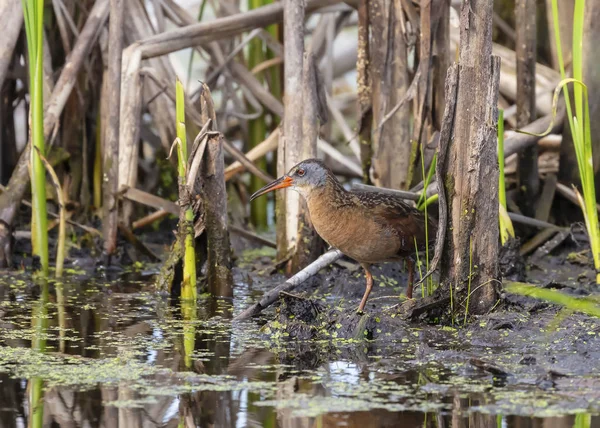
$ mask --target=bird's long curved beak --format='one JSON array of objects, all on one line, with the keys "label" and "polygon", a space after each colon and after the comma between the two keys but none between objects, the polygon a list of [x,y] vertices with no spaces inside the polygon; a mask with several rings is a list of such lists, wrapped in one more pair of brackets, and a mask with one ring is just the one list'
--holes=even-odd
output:
[{"label": "bird's long curved beak", "polygon": [[285,175],[268,184],[260,189],[251,196],[250,201],[251,201],[262,195],[278,189],[281,189],[289,187],[293,185],[293,179],[286,175]]}]

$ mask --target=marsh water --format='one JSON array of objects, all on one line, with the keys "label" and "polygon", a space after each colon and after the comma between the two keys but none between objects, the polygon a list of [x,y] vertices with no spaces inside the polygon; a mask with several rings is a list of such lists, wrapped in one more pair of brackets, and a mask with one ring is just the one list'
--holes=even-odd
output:
[{"label": "marsh water", "polygon": [[222,427],[577,427],[600,427],[600,369],[598,345],[599,325],[593,320],[573,315],[557,320],[550,314],[536,318],[517,313],[507,317],[514,327],[485,327],[496,322],[493,318],[477,321],[480,331],[462,327],[409,325],[389,331],[384,326],[374,338],[362,340],[330,339],[306,342],[288,339],[284,333],[273,334],[272,311],[260,319],[234,324],[230,319],[270,286],[253,275],[237,270],[234,301],[218,301],[201,295],[196,314],[154,291],[151,269],[132,272],[70,272],[62,282],[33,283],[29,275],[2,273],[0,286],[0,426],[121,427],[187,426]]}]

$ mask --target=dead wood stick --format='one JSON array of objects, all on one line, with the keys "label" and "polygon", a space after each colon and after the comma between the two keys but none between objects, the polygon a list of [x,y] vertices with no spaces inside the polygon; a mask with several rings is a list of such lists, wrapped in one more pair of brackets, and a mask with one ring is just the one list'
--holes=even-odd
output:
[{"label": "dead wood stick", "polygon": [[[574,204],[579,207],[580,207],[579,202],[576,195],[574,190],[571,188],[561,183],[557,183],[556,185],[556,189],[561,195]],[[600,204],[596,204],[596,206],[599,213],[600,211]]]},{"label": "dead wood stick", "polygon": [[103,197],[102,206],[103,222],[104,252],[110,256],[116,251],[117,244],[118,210],[117,198],[118,184],[118,160],[119,146],[118,142],[119,134],[119,120],[121,85],[121,62],[123,46],[123,0],[110,0],[109,42],[108,51],[108,65],[105,100],[107,122],[105,126],[103,146],[103,166],[102,170],[104,176],[102,193]]},{"label": "dead wood stick", "polygon": [[548,222],[529,217],[515,213],[512,212],[508,213],[509,217],[513,222],[518,223],[529,226],[543,229],[545,228],[549,228],[560,229],[557,225],[552,224]]},{"label": "dead wood stick", "polygon": [[257,315],[277,300],[281,292],[288,292],[311,277],[317,274],[320,270],[341,258],[342,254],[339,250],[334,249],[325,253],[316,260],[283,283],[263,295],[260,300],[235,317],[232,321],[241,321]]},{"label": "dead wood stick", "polygon": [[[415,201],[419,200],[421,194],[419,193],[379,187],[367,185],[359,183],[354,183],[352,187],[355,189],[367,191],[374,191],[394,195],[406,199]],[[551,223],[511,212],[507,213],[513,222],[537,228],[550,228],[559,229],[559,227]],[[570,189],[563,185],[569,195],[569,198],[576,203],[575,195]],[[598,205],[599,209],[600,212],[600,205]]]},{"label": "dead wood stick", "polygon": [[542,137],[530,134],[542,134],[552,125],[550,133],[556,133],[561,131],[562,129],[565,113],[564,104],[558,110],[555,117],[551,114],[546,115],[523,127],[521,130],[530,133],[528,134],[520,133],[516,133],[505,139],[504,152],[505,158],[524,149],[537,143]]},{"label": "dead wood stick", "polygon": [[[98,230],[92,227],[84,225],[66,218],[66,222],[71,225],[79,228],[89,233],[97,236],[102,238],[102,233]],[[32,208],[32,203],[26,200],[22,200],[21,203],[27,207]],[[48,211],[48,215],[57,219],[59,218],[59,215],[51,211]],[[0,184],[0,192],[6,192],[7,188]]]},{"label": "dead wood stick", "polygon": [[[132,229],[136,229],[147,225],[170,214],[175,215],[179,215],[179,207],[175,203],[143,191],[138,189],[128,189],[123,195],[126,199],[154,208],[159,209],[135,222],[133,222]],[[229,224],[230,231],[250,240],[253,240],[267,246],[275,248],[276,244],[269,240],[244,229]],[[82,226],[75,223],[75,225]],[[25,200],[24,203],[28,204]]]},{"label": "dead wood stick", "polygon": [[258,101],[273,113],[279,117],[283,117],[283,106],[281,102],[275,98],[245,66],[233,60],[229,65],[228,68],[235,80],[242,84],[247,90],[251,92]]},{"label": "dead wood stick", "polygon": [[[262,142],[246,153],[246,157],[249,161],[254,162],[277,148],[279,139],[280,130],[277,128]],[[239,161],[235,161],[230,166],[225,169],[225,180],[227,181],[237,174],[245,170],[245,166]]]},{"label": "dead wood stick", "polygon": [[326,154],[334,159],[338,162],[345,166],[354,173],[358,175],[358,176],[362,176],[362,170],[360,166],[352,161],[329,143],[325,141],[320,138],[317,138],[317,147],[321,150]]},{"label": "dead wood stick", "polygon": [[[261,28],[256,28],[226,57],[223,56],[220,45],[213,41],[203,48],[216,60],[218,65],[217,69],[207,78],[205,83],[210,87],[215,78],[219,75],[224,68],[227,68],[235,79],[242,84],[242,90],[250,92],[248,97],[252,104],[257,103],[251,107],[257,110],[258,116],[262,113],[262,109],[258,103],[259,102],[281,118],[283,114],[283,105],[268,91],[264,87],[253,74],[243,65],[237,62],[231,60],[256,34],[267,31]],[[171,0],[168,2],[173,11],[185,25],[195,25],[197,22],[187,11],[176,4]],[[236,6],[225,2],[220,5],[231,15],[240,13]],[[196,97],[202,87],[202,86],[190,96],[192,99]],[[281,48],[277,51],[282,52]],[[251,119],[247,117],[244,119]]]},{"label": "dead wood stick", "polygon": [[543,245],[555,235],[560,231],[556,228],[547,228],[540,231],[529,240],[522,245],[519,251],[520,255],[524,256],[534,251],[539,247]]},{"label": "dead wood stick", "polygon": [[421,194],[419,193],[407,191],[377,187],[375,186],[367,185],[360,183],[353,183],[352,185],[353,189],[356,189],[362,191],[374,191],[394,195],[406,199],[416,201],[420,199]]},{"label": "dead wood stick", "polygon": [[230,61],[243,50],[246,45],[257,36],[261,29],[254,29],[236,46],[232,49],[230,53],[224,59],[211,73],[206,79],[207,85],[212,86],[216,78],[221,74],[222,70],[226,68]]},{"label": "dead wood stick", "polygon": [[[142,50],[144,59],[167,54],[183,49],[231,37],[240,33],[250,31],[256,28],[262,28],[282,21],[283,15],[283,2],[278,2],[249,11],[187,26],[152,36],[138,42]],[[321,7],[338,3],[342,0],[306,0],[306,13],[311,12]]]},{"label": "dead wood stick", "polygon": [[283,59],[280,57],[275,57],[264,61],[257,65],[249,71],[254,75],[256,75],[267,69],[276,65],[280,65],[283,64]]},{"label": "dead wood stick", "polygon": [[131,201],[135,202],[158,209],[164,210],[171,214],[175,215],[179,215],[179,206],[175,203],[135,188],[128,188],[120,193],[123,197]]}]

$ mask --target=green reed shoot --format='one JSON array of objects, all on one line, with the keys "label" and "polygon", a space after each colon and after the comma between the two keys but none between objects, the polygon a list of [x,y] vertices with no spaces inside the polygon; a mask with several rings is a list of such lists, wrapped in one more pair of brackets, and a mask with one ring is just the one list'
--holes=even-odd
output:
[{"label": "green reed shoot", "polygon": [[600,318],[600,302],[590,297],[578,297],[570,296],[556,290],[540,288],[532,284],[517,282],[504,282],[503,287],[507,292],[531,297],[560,305],[570,310],[583,313]]},{"label": "green reed shoot", "polygon": [[515,234],[512,222],[508,215],[506,199],[505,185],[504,142],[504,111],[500,108],[498,119],[498,146],[499,180],[498,194],[499,198],[499,222],[501,242],[503,246],[510,238],[514,238]]},{"label": "green reed shoot", "polygon": [[[425,171],[423,147],[421,145],[421,164],[422,174],[425,178],[424,181],[424,186],[417,204],[418,209],[424,211],[426,221],[425,222],[425,235],[426,239],[425,254],[425,258],[426,272],[428,272],[430,260],[429,253],[429,244],[428,215],[427,208],[430,203],[437,199],[437,195],[434,195],[436,199],[431,199],[434,197],[427,198],[426,194],[428,186],[432,179],[437,163],[437,152],[434,156],[426,176],[425,175]],[[426,281],[427,287],[427,296],[432,295],[434,291],[433,277],[429,276]],[[422,294],[424,298],[424,287],[422,287]]]},{"label": "green reed shoot", "polygon": [[[589,237],[596,273],[596,283],[600,285],[600,232],[596,207],[596,201],[592,152],[592,145],[589,108],[587,88],[583,82],[583,37],[585,0],[575,0],[573,27],[573,37],[572,58],[573,78],[567,78],[561,45],[558,11],[558,0],[552,0],[552,11],[555,39],[560,72],[562,80],[559,85],[563,90],[566,106],[566,115],[569,123],[577,160],[583,194],[583,198],[579,197],[580,205],[584,215],[586,227]],[[573,83],[574,102],[572,107],[571,98],[567,87],[568,83]],[[573,115],[573,106],[575,111]]]},{"label": "green reed shoot", "polygon": [[48,249],[46,194],[45,188],[46,184],[45,170],[39,155],[45,156],[44,126],[43,79],[43,34],[44,0],[22,0],[28,50],[30,109],[30,118],[31,164],[32,210],[32,240],[33,254],[40,257],[42,275],[47,277],[49,264]]},{"label": "green reed shoot", "polygon": [[59,210],[59,226],[57,248],[55,274],[56,278],[62,277],[65,255],[66,231],[66,211],[65,207],[64,194],[57,175],[52,166],[44,156],[38,153],[39,156],[45,168],[50,176],[57,195],[58,206]]},{"label": "green reed shoot", "polygon": [[592,419],[591,413],[577,413],[575,417],[575,422],[574,420],[573,428],[590,428],[591,426],[591,417]]},{"label": "green reed shoot", "polygon": [[[189,300],[196,301],[196,261],[194,243],[194,213],[191,205],[188,205],[184,214],[184,220],[180,218],[179,231],[180,239],[184,240],[183,280],[182,284],[181,295],[182,300]],[[183,86],[178,78],[176,84],[176,123],[177,143],[178,165],[178,174],[180,198],[188,199],[187,195],[181,193],[187,193],[187,186],[186,182],[188,151],[187,144],[185,118],[185,98]]]}]

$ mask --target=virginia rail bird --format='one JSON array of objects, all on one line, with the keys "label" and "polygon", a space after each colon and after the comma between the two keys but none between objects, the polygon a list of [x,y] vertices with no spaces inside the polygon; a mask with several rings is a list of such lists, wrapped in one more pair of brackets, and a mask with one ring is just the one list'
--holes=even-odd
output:
[{"label": "virginia rail bird", "polygon": [[[329,168],[318,159],[307,159],[292,167],[288,173],[260,189],[251,196],[251,200],[277,189],[290,188],[299,192],[306,201],[311,221],[318,234],[330,245],[361,264],[366,274],[366,289],[358,309],[362,313],[374,283],[369,267],[375,263],[402,259],[406,259],[409,275],[407,293],[407,298],[412,298],[414,275],[414,256],[417,250],[423,250],[426,244],[425,215],[397,196],[375,192],[361,191],[348,191],[343,187]],[[436,237],[436,225],[429,219],[428,237]]]}]

